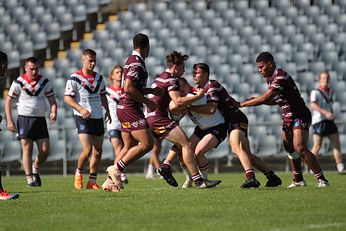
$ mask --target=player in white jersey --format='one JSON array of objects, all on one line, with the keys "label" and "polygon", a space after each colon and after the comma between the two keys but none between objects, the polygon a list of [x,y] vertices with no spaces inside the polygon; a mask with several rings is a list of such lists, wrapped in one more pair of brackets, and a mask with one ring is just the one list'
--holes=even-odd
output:
[{"label": "player in white jersey", "polygon": [[[1,51],[0,52],[0,77],[1,79],[6,78],[6,74],[8,67],[8,61],[7,54]],[[7,191],[3,188],[1,176],[1,167],[0,169],[0,200],[8,200],[20,198],[18,193],[7,193]],[[2,121],[2,115],[0,115],[0,125]],[[1,127],[0,130],[1,132]]]},{"label": "player in white jersey", "polygon": [[[209,114],[204,114],[191,110],[187,107],[187,111],[190,118],[196,126],[194,131],[190,138],[189,138],[192,150],[193,150],[197,158],[198,167],[201,174],[204,179],[208,179],[208,161],[205,155],[207,153],[212,149],[217,147],[220,143],[224,141],[227,136],[227,127],[224,118],[221,113],[218,109]],[[183,96],[192,96],[195,89],[191,87],[185,78],[179,78],[179,89]],[[187,188],[192,187],[193,180],[191,175],[182,162],[183,169],[184,167],[186,174],[187,172],[186,180],[182,186],[182,188]],[[181,115],[185,107],[177,107],[172,100],[170,104],[170,109],[173,115]],[[203,97],[196,101],[191,104],[192,106],[197,105],[207,105],[207,96],[203,96]],[[173,152],[170,152],[167,158],[170,159],[170,155],[174,156]],[[180,152],[177,146],[173,148]]]},{"label": "player in white jersey", "polygon": [[[123,146],[123,143],[121,135],[121,124],[116,114],[116,108],[118,103],[121,96],[121,85],[123,69],[120,65],[115,65],[112,69],[109,76],[108,80],[110,84],[106,89],[106,92],[111,119],[111,121],[107,121],[107,130],[109,139],[112,144],[115,154],[115,158],[120,152]],[[128,180],[125,173],[125,172],[121,174],[121,179],[122,183],[128,184]],[[116,164],[116,161],[113,162]]]},{"label": "player in white jersey", "polygon": [[[27,181],[29,187],[41,186],[41,180],[39,174],[39,169],[43,162],[45,162],[48,156],[50,148],[49,143],[49,136],[45,117],[46,105],[45,99],[47,98],[50,106],[50,123],[54,123],[56,121],[57,111],[57,104],[55,98],[55,94],[51,84],[50,80],[39,74],[39,60],[35,57],[31,57],[25,60],[25,73],[18,77],[11,85],[5,105],[8,131],[15,132],[16,130],[12,117],[12,101],[17,100],[18,119],[17,120],[17,137],[21,142],[23,153],[23,165]],[[34,141],[36,142],[38,149],[38,154],[36,160],[32,164],[32,154]]]},{"label": "player in white jersey", "polygon": [[106,88],[103,76],[93,71],[96,64],[96,51],[89,49],[84,49],[82,56],[82,61],[83,67],[75,73],[70,76],[66,84],[64,100],[66,104],[73,108],[74,117],[78,134],[82,148],[82,151],[78,160],[77,167],[75,174],[75,178],[74,185],[76,189],[81,190],[83,186],[83,173],[84,167],[91,153],[89,178],[86,187],[88,189],[98,190],[100,188],[96,181],[101,159],[104,130],[103,114],[102,107],[105,109],[105,119],[111,121],[106,94]]},{"label": "player in white jersey", "polygon": [[333,146],[333,152],[338,171],[341,175],[345,173],[344,169],[344,165],[342,161],[342,155],[337,127],[334,121],[335,117],[332,106],[334,101],[334,97],[333,90],[329,88],[330,74],[326,71],[322,71],[319,76],[319,85],[317,89],[312,90],[310,97],[312,113],[312,123],[314,132],[313,137],[313,147],[311,151],[314,155],[318,155],[322,144],[323,138],[327,136]]}]

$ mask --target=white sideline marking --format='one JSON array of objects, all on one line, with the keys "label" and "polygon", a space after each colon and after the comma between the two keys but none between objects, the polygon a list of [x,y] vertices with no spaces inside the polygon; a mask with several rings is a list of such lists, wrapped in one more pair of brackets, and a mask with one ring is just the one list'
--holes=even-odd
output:
[{"label": "white sideline marking", "polygon": [[[346,226],[346,224],[344,223],[328,223],[324,224],[307,224],[302,226],[301,229],[302,230],[308,230],[321,229],[326,228],[339,227]],[[297,227],[286,227],[284,228],[275,228],[267,230],[265,231],[287,231],[296,230]]]}]

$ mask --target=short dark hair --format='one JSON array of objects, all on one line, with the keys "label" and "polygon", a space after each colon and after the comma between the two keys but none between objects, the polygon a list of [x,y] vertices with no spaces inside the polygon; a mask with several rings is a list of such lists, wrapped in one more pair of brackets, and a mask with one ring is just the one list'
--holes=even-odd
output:
[{"label": "short dark hair", "polygon": [[38,62],[39,64],[39,61],[37,57],[30,57],[26,59],[25,59],[24,63],[25,65],[30,62],[33,63],[37,64]]},{"label": "short dark hair", "polygon": [[147,35],[140,33],[138,34],[136,34],[133,39],[133,48],[135,49],[139,48],[142,49],[149,46],[149,39]]},{"label": "short dark hair", "polygon": [[181,52],[173,51],[167,55],[166,58],[166,66],[169,68],[171,68],[174,64],[177,65],[183,64],[188,58],[188,56],[187,55],[183,55]]},{"label": "short dark hair", "polygon": [[3,63],[8,62],[8,58],[6,53],[2,51],[0,51],[0,63]]},{"label": "short dark hair", "polygon": [[269,52],[262,52],[257,56],[256,61],[257,62],[270,62],[275,63],[273,55]]},{"label": "short dark hair", "polygon": [[81,54],[91,56],[96,56],[97,55],[95,51],[91,49],[88,48],[82,51],[84,52]]},{"label": "short dark hair", "polygon": [[195,69],[199,68],[204,72],[202,73],[207,73],[209,76],[210,72],[210,69],[208,65],[209,64],[203,63],[198,63],[193,65],[193,70],[197,70]]}]

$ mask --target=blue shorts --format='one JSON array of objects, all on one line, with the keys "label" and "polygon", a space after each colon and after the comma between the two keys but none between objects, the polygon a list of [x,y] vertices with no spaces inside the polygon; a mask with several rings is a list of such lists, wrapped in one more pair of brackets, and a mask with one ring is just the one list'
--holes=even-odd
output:
[{"label": "blue shorts", "polygon": [[82,117],[74,115],[74,116],[76,127],[78,134],[85,134],[99,136],[103,136],[104,134],[104,125],[103,118],[99,119],[90,119],[92,118],[87,119],[83,119]]},{"label": "blue shorts", "polygon": [[334,121],[328,120],[324,120],[318,123],[313,125],[313,133],[320,136],[324,137],[329,135],[338,133],[338,130],[336,125]]},{"label": "blue shorts", "polygon": [[108,135],[109,139],[116,138],[120,138],[120,139],[122,138],[121,134],[121,130],[113,129],[112,129],[108,131]]},{"label": "blue shorts", "polygon": [[197,126],[194,131],[194,134],[201,140],[205,136],[208,134],[211,134],[215,136],[218,141],[218,145],[215,148],[223,141],[224,141],[227,136],[227,127],[225,123],[203,130],[201,129]]},{"label": "blue shorts", "polygon": [[17,121],[17,125],[18,131],[16,135],[18,140],[25,139],[29,139],[35,141],[41,139],[48,139],[49,137],[46,120],[45,117],[35,117],[18,115]]}]

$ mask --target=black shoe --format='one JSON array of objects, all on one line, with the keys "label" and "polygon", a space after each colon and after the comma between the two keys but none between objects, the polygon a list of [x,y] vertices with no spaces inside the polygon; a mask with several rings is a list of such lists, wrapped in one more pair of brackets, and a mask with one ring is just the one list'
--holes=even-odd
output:
[{"label": "black shoe", "polygon": [[277,187],[281,185],[282,184],[282,180],[276,175],[271,175],[273,176],[269,177],[267,182],[266,183],[265,187]]},{"label": "black shoe", "polygon": [[159,168],[158,171],[159,174],[165,179],[168,184],[174,187],[178,187],[178,184],[174,177],[173,178],[172,173],[170,169],[166,168]]},{"label": "black shoe", "polygon": [[27,187],[29,188],[34,187],[38,187],[41,185],[38,185],[38,182],[34,181],[30,183],[28,183]]},{"label": "black shoe", "polygon": [[35,181],[37,185],[35,186],[41,186],[42,185],[41,180],[41,179],[38,173],[34,173],[36,174],[33,174],[34,183]]},{"label": "black shoe", "polygon": [[239,187],[244,188],[258,188],[260,186],[260,182],[255,179],[255,178],[247,180]]}]

